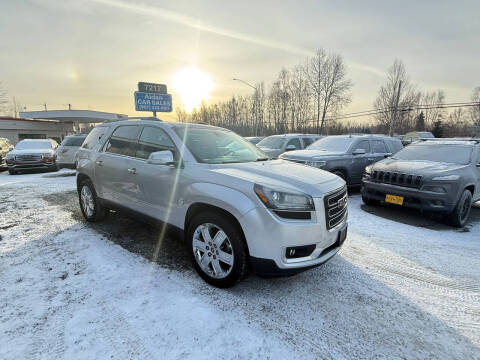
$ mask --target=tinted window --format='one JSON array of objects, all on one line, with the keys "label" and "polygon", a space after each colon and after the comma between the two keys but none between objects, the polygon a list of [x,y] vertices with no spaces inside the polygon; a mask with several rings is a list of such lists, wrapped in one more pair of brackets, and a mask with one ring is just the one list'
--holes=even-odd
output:
[{"label": "tinted window", "polygon": [[169,136],[162,129],[155,127],[144,127],[141,134],[138,145],[137,146],[136,157],[144,159],[148,159],[149,155],[153,152],[161,151],[166,150],[171,150],[175,155],[175,147]]},{"label": "tinted window", "polygon": [[298,138],[294,138],[289,140],[286,146],[287,148],[290,145],[294,145],[296,149],[300,149],[302,148],[301,146],[300,139]]},{"label": "tinted window", "polygon": [[373,153],[386,153],[388,152],[386,147],[383,141],[379,140],[373,140]]},{"label": "tinted window", "polygon": [[358,149],[364,149],[365,151],[365,153],[370,153],[370,144],[368,140],[362,140],[355,146],[355,150]]},{"label": "tinted window", "polygon": [[83,143],[85,139],[85,137],[67,137],[62,141],[61,145],[64,146],[75,146],[80,147]]},{"label": "tinted window", "polygon": [[303,138],[304,147],[306,148],[306,147],[310,145],[315,141],[312,138]]},{"label": "tinted window", "polygon": [[105,150],[107,152],[128,156],[135,156],[136,147],[139,130],[139,126],[120,126],[114,131],[107,144]]},{"label": "tinted window", "polygon": [[15,148],[16,150],[35,149],[50,149],[52,148],[52,144],[48,141],[20,141]]},{"label": "tinted window", "polygon": [[87,137],[86,137],[83,143],[82,148],[89,149],[93,149],[98,143],[103,136],[105,131],[106,131],[106,127],[102,126],[101,127],[97,127],[93,128]]},{"label": "tinted window", "polygon": [[393,159],[410,160],[417,160],[438,162],[458,164],[467,165],[470,161],[473,147],[468,145],[441,144],[437,144],[415,143],[404,148],[392,157]]}]

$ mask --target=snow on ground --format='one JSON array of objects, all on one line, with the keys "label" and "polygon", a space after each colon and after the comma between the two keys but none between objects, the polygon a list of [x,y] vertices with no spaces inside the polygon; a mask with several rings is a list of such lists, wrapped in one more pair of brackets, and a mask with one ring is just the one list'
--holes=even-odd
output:
[{"label": "snow on ground", "polygon": [[101,224],[87,224],[81,219],[75,192],[75,178],[69,170],[57,173],[10,176],[0,172],[0,359],[202,359],[206,358],[261,359],[346,359],[357,358],[424,359],[429,358],[480,359],[480,208],[473,209],[471,226],[462,230],[455,230],[414,212],[392,207],[364,207],[358,194],[350,195],[348,239],[339,255],[323,266],[292,277],[275,279],[262,279],[252,275],[233,289],[221,290],[206,285],[191,269],[186,259],[188,250],[173,232],[160,242],[157,229],[115,214]]}]

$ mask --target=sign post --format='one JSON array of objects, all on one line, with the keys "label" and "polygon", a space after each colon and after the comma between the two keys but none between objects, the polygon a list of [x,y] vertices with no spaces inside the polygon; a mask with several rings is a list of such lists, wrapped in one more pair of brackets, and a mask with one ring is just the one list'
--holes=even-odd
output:
[{"label": "sign post", "polygon": [[135,111],[151,111],[156,118],[156,112],[172,112],[172,99],[170,94],[167,94],[167,86],[164,84],[160,84],[145,82],[138,82],[138,91],[134,91],[135,107]]}]

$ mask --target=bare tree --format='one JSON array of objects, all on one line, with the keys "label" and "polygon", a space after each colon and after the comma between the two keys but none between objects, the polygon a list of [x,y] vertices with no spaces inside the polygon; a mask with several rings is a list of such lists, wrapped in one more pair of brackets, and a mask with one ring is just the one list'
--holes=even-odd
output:
[{"label": "bare tree", "polygon": [[444,105],[445,101],[445,94],[443,90],[437,90],[439,91],[426,92],[422,95],[420,100],[421,104],[430,107],[429,109],[425,109],[423,110],[425,117],[425,123],[427,127],[432,127],[435,122],[440,118],[445,118],[446,114],[445,109],[440,107],[436,107],[435,105],[440,105],[440,106]]},{"label": "bare tree", "polygon": [[471,100],[473,102],[479,103],[477,105],[470,108],[470,112],[471,120],[474,125],[480,126],[480,86],[474,89],[472,93]]},{"label": "bare tree", "polygon": [[387,73],[387,80],[385,84],[380,87],[379,93],[374,103],[374,107],[379,113],[375,116],[377,121],[391,134],[399,130],[404,130],[413,124],[406,124],[412,121],[411,117],[408,112],[398,115],[395,110],[397,106],[401,108],[407,108],[414,105],[419,102],[420,93],[416,91],[415,87],[411,84],[407,74],[406,68],[402,61],[397,59],[389,69]]},{"label": "bare tree", "polygon": [[322,102],[323,86],[325,79],[325,70],[327,59],[327,55],[323,49],[319,49],[314,56],[307,61],[305,68],[306,77],[309,83],[310,91],[312,95],[315,108],[315,113],[316,129],[318,133],[320,130],[320,122]]},{"label": "bare tree", "polygon": [[8,98],[8,94],[6,90],[3,87],[2,83],[0,81],[0,115],[8,115],[10,111],[9,101]]}]

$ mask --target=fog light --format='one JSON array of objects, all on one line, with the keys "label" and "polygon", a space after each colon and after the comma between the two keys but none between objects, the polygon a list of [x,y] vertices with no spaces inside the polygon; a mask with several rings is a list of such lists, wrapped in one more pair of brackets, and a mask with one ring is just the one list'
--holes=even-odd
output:
[{"label": "fog light", "polygon": [[285,255],[287,259],[297,258],[306,257],[310,255],[314,250],[316,246],[316,245],[312,244],[314,245],[299,246],[295,247],[289,247],[286,249],[286,253]]}]

